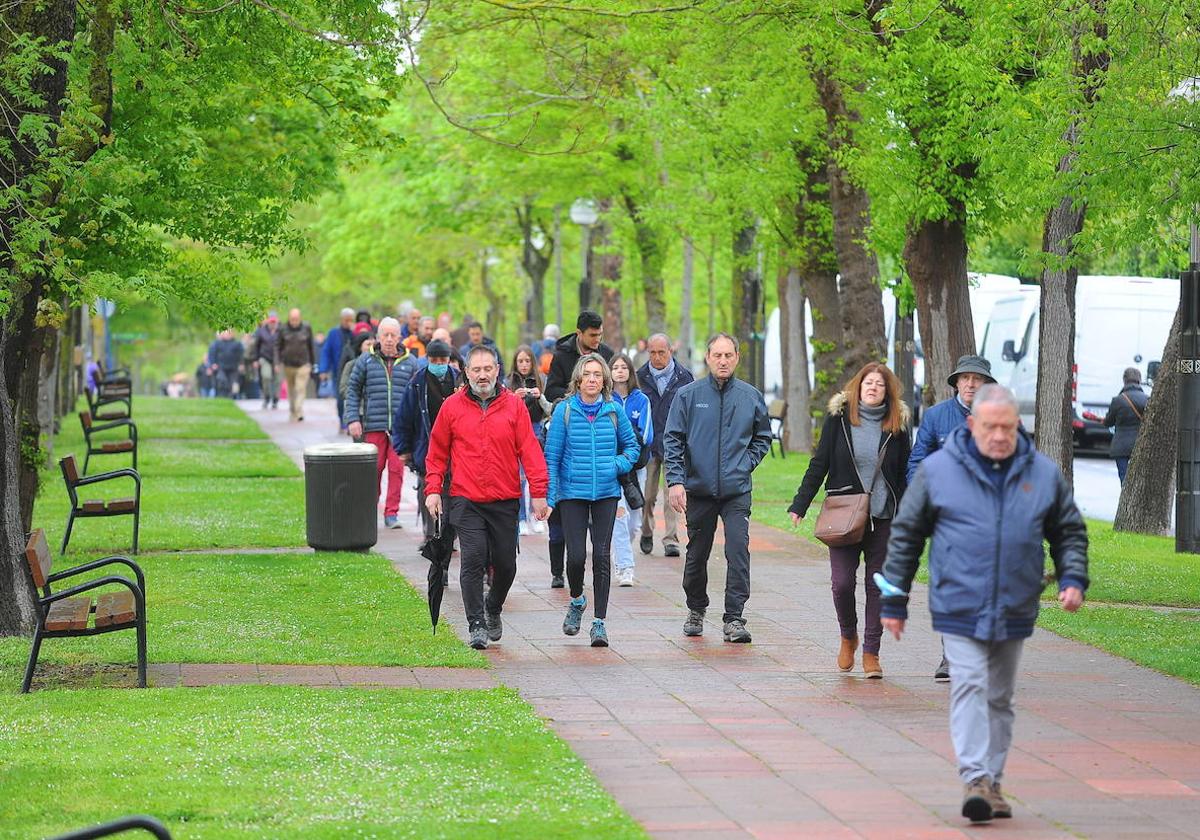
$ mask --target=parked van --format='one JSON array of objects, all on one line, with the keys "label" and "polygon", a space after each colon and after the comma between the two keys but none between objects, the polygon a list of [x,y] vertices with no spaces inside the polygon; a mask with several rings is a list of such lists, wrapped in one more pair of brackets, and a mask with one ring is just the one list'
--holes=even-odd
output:
[{"label": "parked van", "polygon": [[[1157,370],[1179,301],[1179,281],[1175,279],[1097,276],[1080,276],[1076,294],[1075,360],[1072,421],[1076,446],[1083,448],[1106,446],[1112,437],[1110,431],[1099,423],[1082,418],[1085,411],[1104,416],[1113,396],[1121,389],[1123,371],[1130,366],[1141,370],[1144,383],[1151,384]],[[990,362],[997,381],[1012,388],[1019,402],[1023,425],[1032,432],[1035,426],[1039,331],[1040,287],[1023,285],[1016,294],[999,299],[993,307],[984,334],[980,352]]]}]

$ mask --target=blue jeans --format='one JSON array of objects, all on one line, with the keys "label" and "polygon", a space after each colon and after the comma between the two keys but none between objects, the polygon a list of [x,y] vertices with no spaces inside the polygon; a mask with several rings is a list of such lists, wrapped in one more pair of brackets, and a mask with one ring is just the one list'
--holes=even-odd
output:
[{"label": "blue jeans", "polygon": [[1120,484],[1123,486],[1126,477],[1129,461],[1129,457],[1114,457],[1118,473]]}]

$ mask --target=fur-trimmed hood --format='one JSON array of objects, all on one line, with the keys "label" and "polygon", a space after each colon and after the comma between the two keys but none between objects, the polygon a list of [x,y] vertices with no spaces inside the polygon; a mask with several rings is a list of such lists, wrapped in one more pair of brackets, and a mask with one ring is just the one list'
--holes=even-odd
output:
[{"label": "fur-trimmed hood", "polygon": [[[843,414],[848,400],[847,394],[843,391],[839,391],[832,396],[827,404],[828,414],[832,416],[839,416]],[[911,412],[907,404],[901,401],[901,420],[904,428],[909,428],[911,424]]]}]

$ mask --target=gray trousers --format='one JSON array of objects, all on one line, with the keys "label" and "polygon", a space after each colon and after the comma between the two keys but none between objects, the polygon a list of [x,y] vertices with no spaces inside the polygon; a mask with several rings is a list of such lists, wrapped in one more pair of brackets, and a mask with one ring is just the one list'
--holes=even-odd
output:
[{"label": "gray trousers", "polygon": [[719,517],[723,521],[725,542],[726,576],[723,623],[742,616],[744,606],[749,596],[750,572],[749,535],[749,523],[751,512],[751,493],[720,499],[689,494],[687,498],[686,518],[689,540],[685,555],[683,582],[687,605],[690,610],[706,610],[710,603],[707,592],[709,560]]},{"label": "gray trousers", "polygon": [[665,524],[663,546],[679,546],[678,530],[678,514],[670,505],[665,491],[660,494],[660,484],[664,489],[666,485],[665,464],[663,460],[651,456],[642,472],[644,476],[643,488],[645,503],[642,511],[641,534],[646,537],[653,537],[655,522],[654,509],[660,498],[662,499]]},{"label": "gray trousers", "polygon": [[1001,779],[1012,740],[1014,713],[1012,701],[1016,675],[1024,640],[980,641],[968,637],[946,634],[943,638],[945,654],[950,667],[951,685],[950,710],[950,729],[961,781],[969,783],[981,777],[987,777],[998,783]]}]

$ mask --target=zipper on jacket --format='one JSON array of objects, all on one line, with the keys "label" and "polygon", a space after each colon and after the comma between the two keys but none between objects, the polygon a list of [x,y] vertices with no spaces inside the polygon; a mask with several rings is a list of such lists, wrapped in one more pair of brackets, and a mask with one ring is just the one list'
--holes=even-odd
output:
[{"label": "zipper on jacket", "polygon": [[724,387],[718,389],[719,391],[719,411],[718,434],[717,486],[717,498],[722,498],[722,484],[721,479],[722,471],[721,461],[723,454],[724,403]]}]

